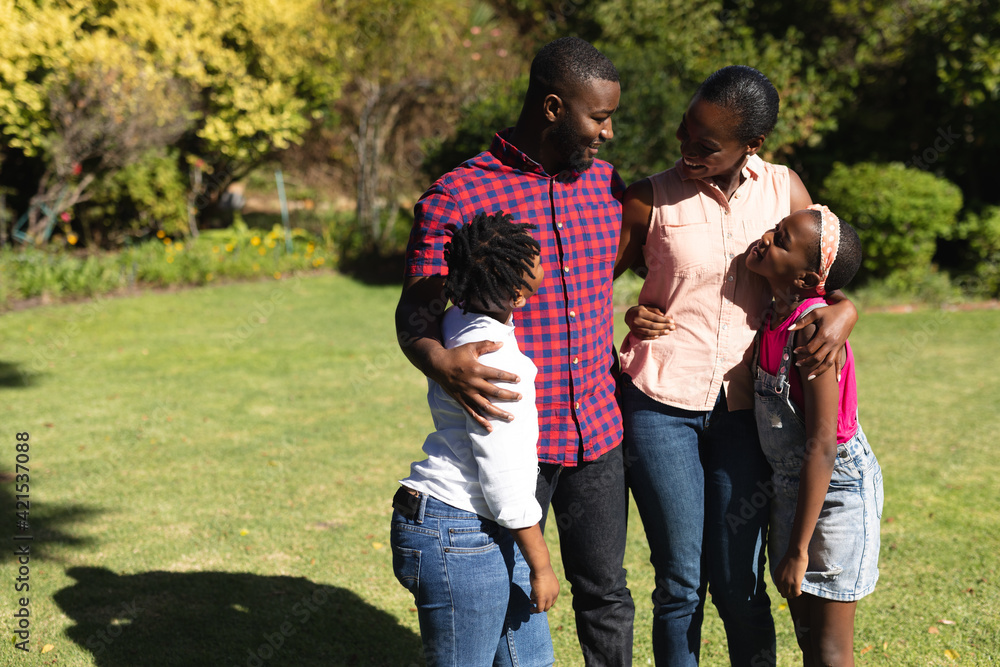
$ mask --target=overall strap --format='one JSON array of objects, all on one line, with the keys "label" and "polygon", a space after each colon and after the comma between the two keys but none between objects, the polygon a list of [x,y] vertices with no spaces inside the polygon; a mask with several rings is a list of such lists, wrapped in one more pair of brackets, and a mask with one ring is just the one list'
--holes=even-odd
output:
[{"label": "overall strap", "polygon": [[[786,359],[789,363],[792,358],[795,345],[795,332],[788,332],[788,334],[784,348],[782,352],[782,361],[780,367],[780,375],[785,377],[785,381],[787,381],[787,368]],[[796,319],[797,321],[807,314],[815,310],[826,306],[825,301],[818,301],[810,305],[801,312]]]},{"label": "overall strap", "polygon": [[757,331],[754,339],[751,367],[754,377],[758,377],[760,372],[759,361],[759,355],[762,336],[764,331],[770,326],[770,322],[773,309],[769,308],[762,326]]}]

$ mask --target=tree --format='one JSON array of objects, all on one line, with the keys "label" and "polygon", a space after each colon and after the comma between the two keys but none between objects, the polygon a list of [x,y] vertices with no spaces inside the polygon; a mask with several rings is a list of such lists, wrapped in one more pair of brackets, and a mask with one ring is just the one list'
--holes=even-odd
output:
[{"label": "tree", "polygon": [[[89,5],[71,6],[63,15],[50,14],[48,5],[34,15],[22,7],[6,7],[12,60],[0,87],[0,107],[4,112],[0,122],[10,137],[10,144],[30,155],[44,156],[45,166],[28,209],[25,235],[37,241],[45,240],[57,218],[90,197],[89,188],[98,179],[129,163],[152,147],[169,143],[179,137],[186,124],[184,96],[174,81],[140,57],[130,47],[100,31],[92,32],[83,29],[95,16]],[[53,20],[62,39],[55,42],[37,37],[43,21]],[[12,101],[19,95],[25,96],[20,105]]]},{"label": "tree", "polygon": [[87,191],[95,181],[112,178],[118,168],[155,148],[178,147],[182,168],[193,164],[209,173],[200,202],[210,204],[224,188],[272,154],[300,140],[306,130],[326,114],[329,99],[338,95],[343,73],[339,48],[343,29],[331,6],[319,0],[287,0],[277,3],[242,0],[139,0],[127,3],[91,3],[84,0],[22,2],[0,0],[0,130],[6,142],[4,154],[38,164],[39,182],[29,209],[31,232],[50,227],[53,216],[87,200]]},{"label": "tree", "polygon": [[354,169],[356,177],[356,226],[368,251],[378,251],[386,245],[393,230],[400,191],[413,189],[422,177],[419,167],[423,157],[421,139],[443,131],[455,119],[462,104],[491,80],[509,78],[513,50],[508,48],[511,30],[505,29],[488,6],[452,0],[430,4],[418,0],[388,1],[355,0],[346,4],[345,16],[355,17],[356,40],[345,50],[353,75],[336,107],[347,121],[350,142],[354,148]]}]

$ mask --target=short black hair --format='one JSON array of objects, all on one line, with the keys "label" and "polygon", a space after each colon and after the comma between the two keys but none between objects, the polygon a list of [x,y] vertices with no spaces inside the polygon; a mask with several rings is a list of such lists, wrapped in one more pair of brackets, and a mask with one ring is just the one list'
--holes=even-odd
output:
[{"label": "short black hair", "polygon": [[549,94],[566,95],[570,88],[594,79],[619,83],[619,74],[611,61],[590,43],[580,38],[571,36],[557,39],[548,43],[539,50],[531,64],[526,100],[539,101]]},{"label": "short black hair", "polygon": [[487,307],[494,306],[501,307],[516,298],[518,287],[529,285],[524,278],[524,272],[531,273],[535,257],[540,251],[540,243],[527,231],[536,227],[527,223],[513,223],[511,214],[505,214],[502,210],[488,216],[485,212],[478,213],[470,223],[458,227],[444,247],[444,255],[448,268],[444,289],[446,296],[466,313],[470,302],[475,301]]},{"label": "short black hair", "polygon": [[699,87],[696,95],[733,113],[738,119],[738,124],[735,130],[735,138],[742,143],[746,143],[759,136],[767,136],[773,129],[777,121],[780,102],[776,89],[766,76],[752,67],[741,65],[731,65],[718,70],[709,76]]},{"label": "short black hair", "polygon": [[[840,231],[839,243],[836,256],[828,275],[824,286],[827,293],[841,289],[850,283],[859,270],[862,260],[862,252],[860,239],[856,231],[853,227],[838,216]],[[817,210],[807,210],[812,216],[816,226],[816,233],[814,241],[810,245],[810,262],[814,271],[819,272],[820,268],[820,248],[822,225],[822,214]]]}]

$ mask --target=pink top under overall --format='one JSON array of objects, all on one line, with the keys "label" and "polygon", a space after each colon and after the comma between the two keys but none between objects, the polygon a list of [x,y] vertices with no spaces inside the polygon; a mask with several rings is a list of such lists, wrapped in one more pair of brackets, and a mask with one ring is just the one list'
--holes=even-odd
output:
[{"label": "pink top under overall", "polygon": [[[807,309],[814,304],[827,304],[821,296],[804,300],[777,328],[770,328],[770,318],[762,331],[759,358],[760,367],[768,374],[777,375],[782,369],[787,376],[789,383],[789,397],[799,410],[804,414],[804,403],[802,383],[798,369],[791,364],[791,360],[783,360],[783,351],[789,336],[795,333],[788,331],[788,327]],[[846,362],[842,369],[839,384],[839,397],[837,440],[838,444],[846,443],[856,434],[858,426],[858,402],[853,354],[849,343],[846,343]]]}]

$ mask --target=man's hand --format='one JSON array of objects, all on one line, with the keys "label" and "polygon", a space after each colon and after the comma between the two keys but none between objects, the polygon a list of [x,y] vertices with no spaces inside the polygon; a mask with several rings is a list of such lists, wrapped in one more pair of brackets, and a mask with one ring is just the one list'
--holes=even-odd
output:
[{"label": "man's hand", "polygon": [[442,347],[432,352],[429,359],[433,373],[432,377],[450,395],[478,422],[489,431],[493,431],[488,418],[496,418],[510,421],[513,417],[507,412],[495,406],[492,401],[516,401],[522,399],[519,393],[498,387],[493,382],[517,383],[520,379],[514,374],[483,365],[479,361],[480,356],[500,349],[503,343],[482,341],[447,349]]},{"label": "man's hand", "polygon": [[671,333],[677,329],[673,319],[658,308],[653,306],[638,305],[632,307],[626,312],[625,321],[633,335],[642,340],[652,340]]},{"label": "man's hand", "polygon": [[493,405],[491,401],[513,401],[522,398],[518,393],[497,387],[493,382],[517,383],[520,379],[516,375],[483,365],[479,361],[480,356],[499,349],[502,344],[488,341],[467,344],[449,350],[443,346],[440,328],[440,319],[446,308],[448,301],[444,294],[444,277],[438,276],[408,278],[405,282],[395,316],[397,337],[402,351],[415,367],[440,385],[480,424],[488,431],[493,431],[488,418],[497,418],[510,421],[513,416]]}]

